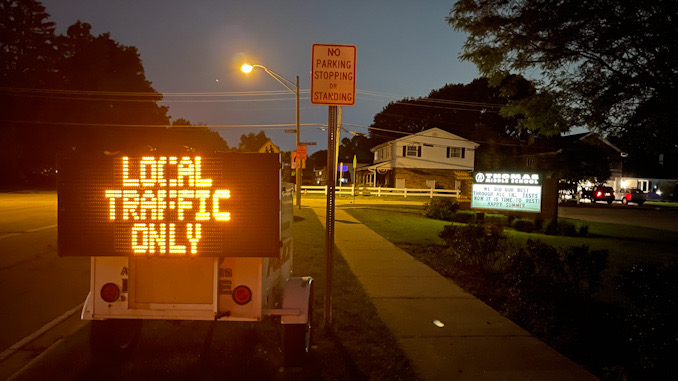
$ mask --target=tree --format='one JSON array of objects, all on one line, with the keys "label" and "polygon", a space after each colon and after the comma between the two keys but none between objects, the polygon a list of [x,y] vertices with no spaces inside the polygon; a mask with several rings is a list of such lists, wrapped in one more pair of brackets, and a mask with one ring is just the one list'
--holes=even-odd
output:
[{"label": "tree", "polygon": [[211,130],[202,124],[193,125],[190,121],[180,118],[173,121],[171,127],[166,129],[168,148],[182,146],[195,152],[202,152],[208,154],[216,152],[228,152],[229,148],[226,141],[215,131]]},{"label": "tree", "polygon": [[44,6],[35,0],[1,0],[0,5],[0,73],[0,87],[32,87],[47,84],[49,80],[48,72],[54,57],[55,50],[52,43],[54,38],[54,23],[47,21],[49,17]]},{"label": "tree", "polygon": [[136,48],[124,46],[111,39],[109,33],[93,37],[90,24],[78,22],[68,28],[67,35],[54,36],[54,23],[46,21],[50,17],[39,2],[32,0],[1,0],[0,5],[0,54],[2,69],[0,73],[0,140],[6,145],[0,152],[0,167],[3,184],[54,184],[57,153],[73,149],[98,151],[132,149],[166,142],[167,134],[161,131],[169,124],[168,108],[157,104],[162,98],[145,77],[143,66]]},{"label": "tree", "polygon": [[[24,183],[40,168],[46,171],[46,162],[53,162],[45,159],[45,154],[39,150],[32,150],[20,143],[27,141],[42,147],[51,141],[45,137],[37,134],[25,123],[44,114],[46,100],[42,98],[29,98],[27,89],[49,86],[55,80],[51,69],[56,53],[53,43],[54,37],[54,23],[47,21],[49,17],[44,8],[37,0],[1,0],[0,5],[0,140],[3,144],[0,150],[0,181],[1,185]],[[26,171],[27,166],[35,169]]]},{"label": "tree", "polygon": [[361,133],[350,138],[345,138],[341,139],[341,144],[339,148],[339,160],[345,163],[352,163],[354,155],[356,157],[358,162],[372,162],[373,158],[373,154],[370,150],[369,138]]},{"label": "tree", "polygon": [[524,124],[548,134],[565,131],[574,126],[584,126],[608,136],[617,136],[628,144],[623,149],[632,152],[657,156],[661,153],[678,154],[678,131],[675,127],[678,111],[675,105],[678,100],[678,35],[675,27],[678,16],[678,4],[675,0],[621,1],[593,0],[458,0],[447,20],[454,28],[469,33],[460,58],[475,63],[480,72],[496,84],[509,73],[533,74],[538,83],[537,90],[532,96],[512,104],[504,110],[505,115],[525,115]]},{"label": "tree", "polygon": [[524,98],[533,92],[532,84],[518,76],[510,76],[501,81],[505,85],[503,94],[498,87],[490,87],[487,78],[478,78],[467,84],[448,84],[437,90],[432,90],[426,98],[406,99],[389,103],[380,113],[375,116],[370,135],[373,140],[380,143],[404,136],[397,133],[389,133],[388,130],[409,133],[416,133],[433,127],[437,127],[470,140],[482,140],[497,139],[509,137],[523,138],[527,136],[517,129],[516,117],[505,118],[499,114],[500,107],[511,100]]},{"label": "tree", "polygon": [[[57,122],[68,127],[60,129],[63,143],[67,146],[77,146],[82,149],[101,150],[116,150],[141,145],[154,145],[157,126],[169,126],[168,107],[156,104],[162,99],[162,95],[154,90],[145,76],[141,60],[136,48],[122,45],[111,39],[108,32],[94,37],[91,33],[91,25],[79,21],[69,27],[66,36],[58,36],[57,41],[60,55],[55,67],[60,77],[60,88],[65,91],[51,102],[52,109],[51,122]],[[152,126],[156,127],[140,128],[145,126]]]},{"label": "tree", "polygon": [[266,143],[268,139],[266,136],[264,131],[260,131],[256,134],[252,133],[246,135],[242,135],[240,139],[240,143],[238,147],[238,151],[243,152],[256,152]]},{"label": "tree", "polygon": [[535,90],[532,84],[520,76],[508,76],[500,82],[503,87],[491,87],[487,78],[478,78],[467,84],[449,84],[439,89],[431,91],[427,98],[407,99],[391,103],[374,117],[374,122],[370,129],[370,147],[401,137],[406,133],[415,133],[431,128],[436,127],[481,144],[476,155],[477,168],[486,169],[498,169],[504,161],[502,158],[511,154],[512,147],[518,144],[526,143],[532,131],[520,127],[521,115],[503,116],[499,112],[502,105],[525,98],[533,94]]}]

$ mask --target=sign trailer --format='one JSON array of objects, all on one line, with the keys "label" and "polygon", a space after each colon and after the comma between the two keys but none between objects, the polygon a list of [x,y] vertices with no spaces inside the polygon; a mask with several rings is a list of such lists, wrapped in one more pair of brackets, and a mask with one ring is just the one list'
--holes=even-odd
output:
[{"label": "sign trailer", "polygon": [[82,319],[93,321],[90,342],[95,353],[105,355],[126,352],[138,339],[141,321],[147,319],[237,321],[257,321],[266,316],[279,316],[282,324],[284,363],[296,367],[310,349],[310,309],[313,281],[310,277],[291,277],[292,256],[292,184],[282,184],[280,180],[280,154],[263,153],[245,154],[241,153],[189,154],[183,150],[174,152],[135,154],[115,154],[70,152],[59,159],[58,198],[58,250],[60,256],[91,256],[90,291],[83,308]]}]

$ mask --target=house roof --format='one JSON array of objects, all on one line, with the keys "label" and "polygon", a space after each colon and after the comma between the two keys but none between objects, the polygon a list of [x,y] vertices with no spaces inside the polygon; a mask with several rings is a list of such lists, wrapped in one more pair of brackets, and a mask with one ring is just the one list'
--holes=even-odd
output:
[{"label": "house roof", "polygon": [[475,144],[475,147],[479,146],[479,144],[452,133],[448,132],[436,127],[435,127],[417,133],[409,134],[399,138],[391,140],[373,147],[370,149],[373,153],[380,148],[387,146],[395,142],[406,141],[411,141],[413,136],[431,137],[445,139],[455,140],[459,141],[460,140],[468,142]]}]

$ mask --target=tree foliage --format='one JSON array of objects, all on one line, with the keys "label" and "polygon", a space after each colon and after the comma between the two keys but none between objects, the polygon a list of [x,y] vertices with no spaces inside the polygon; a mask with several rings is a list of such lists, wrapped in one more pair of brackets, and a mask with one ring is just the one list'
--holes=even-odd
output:
[{"label": "tree foliage", "polygon": [[91,25],[79,21],[68,28],[66,35],[55,35],[54,26],[41,3],[35,0],[0,0],[0,142],[4,143],[0,155],[0,185],[54,185],[58,152],[72,149],[102,151],[136,150],[148,146],[157,148],[189,146],[194,149],[224,150],[228,148],[221,137],[203,127],[169,128],[168,108],[157,103],[163,98],[145,77],[143,66],[137,49],[119,44],[107,33],[96,36],[91,35]]},{"label": "tree foliage", "polygon": [[512,137],[525,139],[527,131],[521,131],[518,127],[517,120],[519,116],[504,117],[499,114],[500,107],[513,99],[522,99],[534,91],[530,83],[519,76],[509,76],[502,82],[505,86],[503,91],[496,87],[489,86],[489,81],[485,78],[474,79],[470,84],[449,84],[430,92],[427,98],[405,99],[390,103],[374,117],[374,122],[370,131],[370,138],[377,143],[381,143],[404,136],[402,134],[388,132],[393,131],[408,133],[417,133],[433,127],[437,127],[470,140],[482,141],[499,140]]},{"label": "tree foliage", "polygon": [[475,63],[480,72],[496,83],[510,73],[530,74],[539,81],[538,90],[532,97],[513,103],[507,112],[526,115],[525,124],[547,131],[565,130],[572,126],[584,126],[607,135],[617,136],[637,152],[678,152],[678,130],[674,127],[678,116],[678,65],[676,23],[678,19],[678,4],[675,0],[621,1],[593,0],[460,0],[454,5],[448,21],[456,29],[469,33],[460,58]]},{"label": "tree foliage", "polygon": [[241,152],[256,152],[268,141],[268,137],[266,135],[264,131],[260,131],[256,134],[250,133],[246,135],[242,135],[240,139],[240,143],[238,149]]},{"label": "tree foliage", "polygon": [[437,127],[461,137],[481,144],[476,153],[476,167],[484,170],[501,168],[505,163],[504,158],[515,154],[518,145],[527,143],[529,136],[534,133],[530,126],[521,124],[525,116],[517,112],[507,116],[500,112],[502,106],[528,97],[535,92],[534,85],[520,76],[507,76],[500,83],[502,87],[490,86],[490,81],[485,78],[478,78],[467,84],[449,84],[430,92],[428,97],[415,99],[404,99],[389,104],[374,117],[374,122],[370,130],[370,147],[404,136],[403,133],[416,133],[430,128]]}]

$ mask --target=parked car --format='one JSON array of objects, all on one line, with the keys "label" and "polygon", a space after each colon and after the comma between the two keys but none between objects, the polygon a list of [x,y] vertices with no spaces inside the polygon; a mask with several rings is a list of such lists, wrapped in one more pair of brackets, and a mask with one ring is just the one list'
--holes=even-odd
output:
[{"label": "parked car", "polygon": [[592,202],[604,201],[610,204],[615,200],[615,193],[612,187],[606,186],[599,186],[589,190],[584,190],[580,191],[579,198],[582,199],[588,199]]},{"label": "parked car", "polygon": [[616,199],[622,202],[622,204],[626,205],[630,202],[637,203],[640,207],[646,201],[647,197],[645,193],[640,190],[636,188],[629,188],[627,189],[619,189],[616,193]]}]

